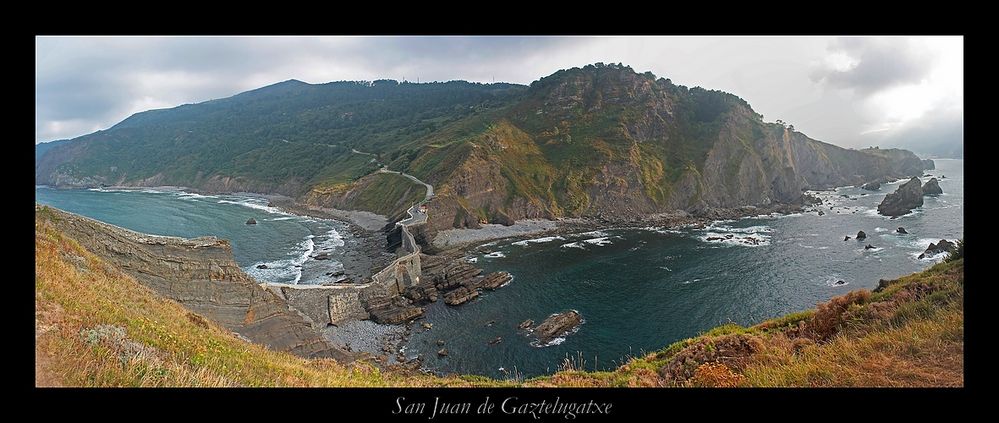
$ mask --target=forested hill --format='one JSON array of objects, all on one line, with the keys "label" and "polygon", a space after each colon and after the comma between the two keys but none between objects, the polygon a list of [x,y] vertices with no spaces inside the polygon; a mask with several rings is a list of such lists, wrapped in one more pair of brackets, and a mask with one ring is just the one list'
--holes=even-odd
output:
[{"label": "forested hill", "polygon": [[36,183],[56,185],[176,185],[211,189],[226,182],[235,189],[296,195],[315,184],[352,181],[373,169],[372,156],[355,153],[351,150],[379,153],[398,151],[399,146],[430,133],[452,122],[506,104],[512,96],[525,90],[524,86],[509,84],[482,84],[459,81],[417,84],[385,80],[370,82],[337,82],[316,85],[290,80],[227,98],[138,113],[106,130],[83,136],[50,148],[48,142],[35,148],[49,150],[36,160]]},{"label": "forested hill", "polygon": [[457,82],[416,84],[391,81],[341,82],[319,85],[288,81],[220,100],[136,114],[113,127],[50,148],[36,164],[36,183],[63,186],[128,185],[141,186],[178,185],[216,192],[244,191],[286,194],[312,206],[368,210],[390,215],[401,213],[408,205],[383,198],[391,193],[410,192],[415,187],[408,179],[372,173],[381,165],[416,176],[436,186],[437,195],[431,203],[430,231],[453,227],[476,227],[480,222],[507,223],[518,219],[596,216],[625,219],[662,211],[763,206],[800,202],[802,189],[831,187],[921,174],[924,164],[911,152],[894,149],[846,149],[812,139],[782,122],[768,122],[744,100],[726,92],[681,86],[651,73],[638,73],[628,66],[600,63],[556,72],[527,86]]}]

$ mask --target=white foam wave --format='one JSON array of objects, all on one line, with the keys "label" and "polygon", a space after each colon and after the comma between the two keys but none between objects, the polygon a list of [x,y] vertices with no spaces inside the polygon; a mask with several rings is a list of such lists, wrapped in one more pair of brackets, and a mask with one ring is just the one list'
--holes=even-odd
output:
[{"label": "white foam wave", "polygon": [[603,237],[583,240],[582,242],[588,244],[599,246],[603,246],[607,245],[612,244],[607,235]]},{"label": "white foam wave", "polygon": [[[297,253],[295,257],[264,262],[255,263],[244,269],[246,273],[261,281],[270,282],[281,282],[293,284],[298,284],[302,276],[302,270],[300,266],[311,256],[315,249],[314,236],[309,234],[304,240],[298,243],[295,250],[292,254]],[[267,268],[261,269],[256,267],[263,264]],[[288,279],[292,279],[292,282],[287,282]]]},{"label": "white foam wave", "polygon": [[[842,276],[838,274],[833,274],[826,277],[820,284],[831,287],[841,287],[849,285],[849,282],[844,280]],[[842,281],[844,283],[839,283]]]},{"label": "white foam wave", "polygon": [[320,250],[328,252],[336,249],[345,245],[345,241],[340,234],[335,228],[331,228],[325,235],[325,240],[321,241],[318,246]]},{"label": "white foam wave", "polygon": [[660,227],[650,226],[648,227],[644,227],[640,229],[644,230],[654,232],[661,234],[681,234],[685,233],[681,230],[676,228]]},{"label": "white foam wave", "polygon": [[499,251],[498,251],[487,254],[485,254],[484,257],[491,258],[502,258],[506,257],[504,253]]},{"label": "white foam wave", "polygon": [[580,242],[571,242],[573,243],[569,243],[563,244],[562,243],[561,248],[574,248],[585,249],[585,246]]},{"label": "white foam wave", "polygon": [[599,230],[595,230],[595,231],[586,232],[577,234],[577,235],[584,236],[601,237],[605,237],[609,236],[609,234],[603,231]]},{"label": "white foam wave", "polygon": [[185,192],[181,192],[177,194],[178,198],[189,200],[209,199],[218,197],[211,195],[205,195],[194,193]]},{"label": "white foam wave", "polygon": [[558,236],[550,236],[548,237],[544,237],[513,242],[512,245],[523,246],[525,247],[533,243],[543,243],[550,242],[556,240],[565,240],[565,238]]},{"label": "white foam wave", "polygon": [[295,216],[285,212],[277,208],[269,206],[260,202],[262,200],[247,199],[236,201],[222,199],[216,202],[223,204],[233,204],[267,212],[269,213],[287,216]]},{"label": "white foam wave", "polygon": [[477,263],[478,259],[477,257],[470,257],[466,259],[467,264],[468,263]]}]

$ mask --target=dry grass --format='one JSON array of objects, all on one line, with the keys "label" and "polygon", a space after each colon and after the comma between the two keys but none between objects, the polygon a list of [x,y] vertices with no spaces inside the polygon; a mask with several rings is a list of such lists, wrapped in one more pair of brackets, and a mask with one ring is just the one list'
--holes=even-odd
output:
[{"label": "dry grass", "polygon": [[[507,382],[476,378],[438,377],[382,371],[365,363],[346,366],[329,359],[306,360],[286,353],[275,352],[243,341],[222,327],[187,310],[175,302],[161,297],[82,248],[75,241],[64,236],[48,224],[44,215],[40,213],[36,220],[35,308],[36,312],[36,386],[188,386],[211,387],[240,386],[470,386],[508,384]],[[122,338],[114,328],[123,328]],[[98,332],[115,334],[108,336],[94,334]]]}]

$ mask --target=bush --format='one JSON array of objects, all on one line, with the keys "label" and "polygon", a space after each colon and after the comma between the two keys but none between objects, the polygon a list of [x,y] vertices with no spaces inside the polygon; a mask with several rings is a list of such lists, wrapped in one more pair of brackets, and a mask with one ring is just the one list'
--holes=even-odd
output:
[{"label": "bush", "polygon": [[947,262],[958,260],[963,258],[963,253],[964,243],[963,238],[957,242],[957,249],[949,255],[946,259]]}]

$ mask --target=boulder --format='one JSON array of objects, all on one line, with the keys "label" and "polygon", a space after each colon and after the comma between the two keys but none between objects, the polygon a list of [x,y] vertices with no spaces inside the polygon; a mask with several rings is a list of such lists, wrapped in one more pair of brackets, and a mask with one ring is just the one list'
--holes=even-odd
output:
[{"label": "boulder", "polygon": [[497,337],[487,343],[490,345],[494,345],[499,343],[502,342],[502,337]]},{"label": "boulder", "polygon": [[928,195],[933,196],[942,194],[943,192],[936,178],[932,178],[922,186],[922,195]]},{"label": "boulder", "polygon": [[331,258],[329,254],[330,253],[323,252],[316,255],[312,256],[313,259],[318,260],[328,260]]},{"label": "boulder", "polygon": [[533,320],[529,319],[520,323],[518,326],[519,329],[528,329],[534,324]]},{"label": "boulder", "polygon": [[870,191],[875,191],[880,189],[881,185],[882,184],[878,181],[872,181],[874,182],[869,182],[861,186],[862,189]]},{"label": "boulder", "polygon": [[867,236],[865,232],[861,230],[857,233],[856,238],[858,240],[862,240],[866,239]]},{"label": "boulder", "polygon": [[547,344],[556,338],[569,332],[578,327],[582,322],[582,317],[576,310],[570,310],[565,312],[553,314],[547,318],[540,324],[534,328],[533,333],[541,344]]},{"label": "boulder", "polygon": [[888,194],[878,207],[878,212],[882,215],[896,217],[908,214],[912,209],[923,206],[923,191],[919,178],[913,177],[907,182],[903,184],[893,193]]},{"label": "boulder", "polygon": [[246,222],[247,225],[256,225],[257,223],[255,219],[253,218],[249,218]]},{"label": "boulder", "polygon": [[441,348],[437,353],[438,356],[441,357],[445,357],[449,355],[449,353],[447,349],[445,348]]},{"label": "boulder", "polygon": [[438,339],[436,342],[436,343],[438,346],[442,346],[445,345],[445,341],[441,339]]},{"label": "boulder", "polygon": [[870,249],[874,249],[877,248],[871,245],[872,244],[867,244],[865,247],[865,250]]},{"label": "boulder", "polygon": [[846,282],[842,280],[838,280],[832,285],[837,286],[847,285],[846,284]]},{"label": "boulder", "polygon": [[930,243],[928,247],[918,258],[921,259],[943,253],[952,253],[957,250],[957,245],[942,238],[938,243]]},{"label": "boulder", "polygon": [[515,224],[515,220],[505,213],[501,211],[497,211],[493,219],[493,223],[500,224],[504,226],[511,226]]},{"label": "boulder", "polygon": [[260,264],[255,267],[258,269],[268,269],[268,266],[264,264]]},{"label": "boulder", "polygon": [[845,236],[844,241],[847,241],[851,239],[851,237],[849,236]]},{"label": "boulder", "polygon": [[897,233],[902,234],[908,234],[908,232],[902,227],[898,227],[896,231]]}]

